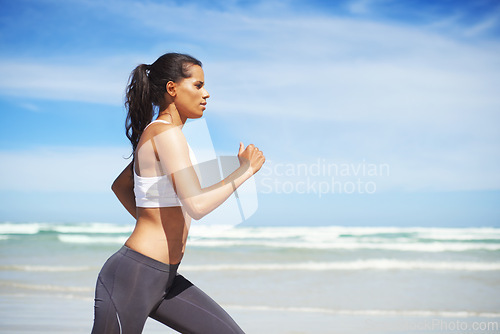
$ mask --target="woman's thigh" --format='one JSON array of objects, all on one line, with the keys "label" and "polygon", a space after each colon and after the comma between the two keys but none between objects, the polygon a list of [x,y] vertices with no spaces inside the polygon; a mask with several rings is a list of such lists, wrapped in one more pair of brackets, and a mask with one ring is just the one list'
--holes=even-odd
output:
[{"label": "woman's thigh", "polygon": [[103,333],[110,334],[116,333],[129,334],[137,334],[141,333],[146,320],[152,310],[163,300],[170,278],[174,279],[175,271],[171,274],[168,270],[168,265],[163,264],[127,248],[123,247],[108,260],[101,270],[96,287],[94,324],[92,334],[99,334]]},{"label": "woman's thigh", "polygon": [[244,333],[241,329],[225,310],[206,294],[181,275],[177,275],[172,285],[165,298],[154,312],[150,316],[154,319],[159,321],[176,330],[185,334],[194,334],[201,333],[208,334],[215,333],[219,334],[232,333]]}]

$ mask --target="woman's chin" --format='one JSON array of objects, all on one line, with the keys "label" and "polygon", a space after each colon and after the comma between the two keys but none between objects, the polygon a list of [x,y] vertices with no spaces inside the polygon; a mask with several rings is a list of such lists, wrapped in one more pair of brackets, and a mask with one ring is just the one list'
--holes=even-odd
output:
[{"label": "woman's chin", "polygon": [[195,114],[193,118],[201,118],[204,114],[204,112],[202,111],[199,113]]},{"label": "woman's chin", "polygon": [[203,111],[200,110],[200,111],[191,112],[187,113],[180,113],[180,114],[189,119],[195,119],[200,118],[204,115]]}]

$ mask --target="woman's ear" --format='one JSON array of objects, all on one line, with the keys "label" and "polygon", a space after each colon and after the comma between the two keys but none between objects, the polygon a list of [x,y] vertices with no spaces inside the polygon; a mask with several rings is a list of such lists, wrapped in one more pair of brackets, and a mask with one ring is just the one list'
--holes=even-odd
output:
[{"label": "woman's ear", "polygon": [[171,97],[175,97],[176,95],[176,86],[174,82],[172,81],[168,81],[166,85],[166,91]]}]

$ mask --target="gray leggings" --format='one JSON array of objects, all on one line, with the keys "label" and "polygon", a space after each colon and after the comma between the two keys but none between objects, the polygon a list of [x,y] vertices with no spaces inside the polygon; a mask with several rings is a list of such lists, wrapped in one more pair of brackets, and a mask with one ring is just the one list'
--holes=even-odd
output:
[{"label": "gray leggings", "polygon": [[222,334],[227,333],[244,333],[231,317],[213,300],[181,275],[177,274],[177,265],[170,265],[155,260],[124,246],[120,250],[111,256],[104,265],[98,277],[95,294],[95,314],[92,334],[137,334],[142,332],[146,319],[150,317],[182,333],[188,334],[201,333],[207,334],[214,333]]}]

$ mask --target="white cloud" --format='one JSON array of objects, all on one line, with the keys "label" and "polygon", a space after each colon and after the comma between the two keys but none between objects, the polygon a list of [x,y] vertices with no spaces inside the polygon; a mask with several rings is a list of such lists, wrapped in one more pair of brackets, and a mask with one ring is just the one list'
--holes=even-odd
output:
[{"label": "white cloud", "polygon": [[[219,11],[195,5],[179,5],[129,1],[124,3],[108,2],[90,3],[111,15],[119,17],[145,31],[145,37],[152,41],[152,50],[118,55],[83,62],[69,58],[63,66],[49,60],[27,59],[23,60],[3,59],[0,63],[0,93],[54,99],[86,101],[120,105],[128,75],[137,63],[154,61],[153,49],[164,49],[168,45],[183,45],[208,57],[204,60],[207,85],[211,95],[208,112],[262,120],[258,129],[252,128],[277,159],[286,160],[285,151],[297,161],[320,157],[351,160],[366,158],[391,163],[394,183],[410,189],[422,188],[445,189],[488,189],[500,187],[500,181],[493,166],[497,165],[500,139],[497,129],[500,119],[500,99],[497,89],[500,85],[500,45],[497,41],[467,43],[433,31],[431,24],[422,29],[405,25],[300,13],[286,6],[276,13],[257,7],[243,10],[233,5]],[[479,34],[496,24],[495,18],[485,21],[468,32],[472,35]],[[367,10],[371,1],[352,2],[353,10]],[[316,124],[320,127],[330,126],[335,129],[318,138]],[[58,156],[42,165],[49,171],[62,157]],[[281,126],[285,119],[297,120],[297,127]],[[47,180],[38,180],[40,188],[48,187]],[[184,42],[172,43],[171,35]],[[100,180],[93,187],[107,183]]]},{"label": "white cloud", "polygon": [[500,19],[500,6],[498,8],[488,15],[487,17],[471,27],[465,30],[464,36],[471,37],[485,33],[493,29],[499,25]]},{"label": "white cloud", "polygon": [[[154,28],[153,34],[177,33],[194,43],[207,48],[207,54],[221,47],[227,49],[226,56],[206,60],[207,84],[215,93],[210,102],[214,110],[225,113],[229,111],[278,115],[287,115],[306,108],[316,117],[334,120],[369,120],[390,118],[394,120],[426,122],[432,114],[433,122],[446,119],[458,109],[468,109],[481,103],[481,109],[497,108],[500,102],[494,89],[500,82],[498,58],[499,45],[468,46],[429,32],[396,25],[357,20],[308,16],[290,13],[284,17],[272,18],[254,16],[252,12],[242,13],[238,8],[231,12],[196,8],[192,5],[180,6],[170,4],[132,2],[122,6],[105,3],[97,4],[116,15],[135,18],[134,24]],[[137,54],[109,57],[82,63],[78,58],[63,65],[31,59],[23,60],[2,59],[0,67],[0,89],[5,94],[10,94],[58,99],[120,104],[128,74],[139,61]],[[147,62],[151,57],[145,53],[140,61]]]},{"label": "white cloud", "polygon": [[370,5],[375,1],[371,0],[358,0],[356,1],[351,1],[347,6],[350,12],[356,14],[365,14],[369,13],[370,9]]},{"label": "white cloud", "polygon": [[129,162],[121,157],[127,157],[130,152],[130,148],[114,147],[41,147],[36,149],[13,151],[0,151],[0,173],[2,180],[0,184],[0,191],[5,192],[13,191],[70,192],[108,192],[113,181]]},{"label": "white cloud", "polygon": [[77,59],[72,63],[64,64],[54,63],[44,60],[27,59],[23,60],[4,59],[0,60],[0,92],[6,95],[68,101],[81,101],[117,105],[123,103],[123,95],[128,69],[116,64],[114,59],[106,59],[110,63],[98,62],[83,64]]}]

